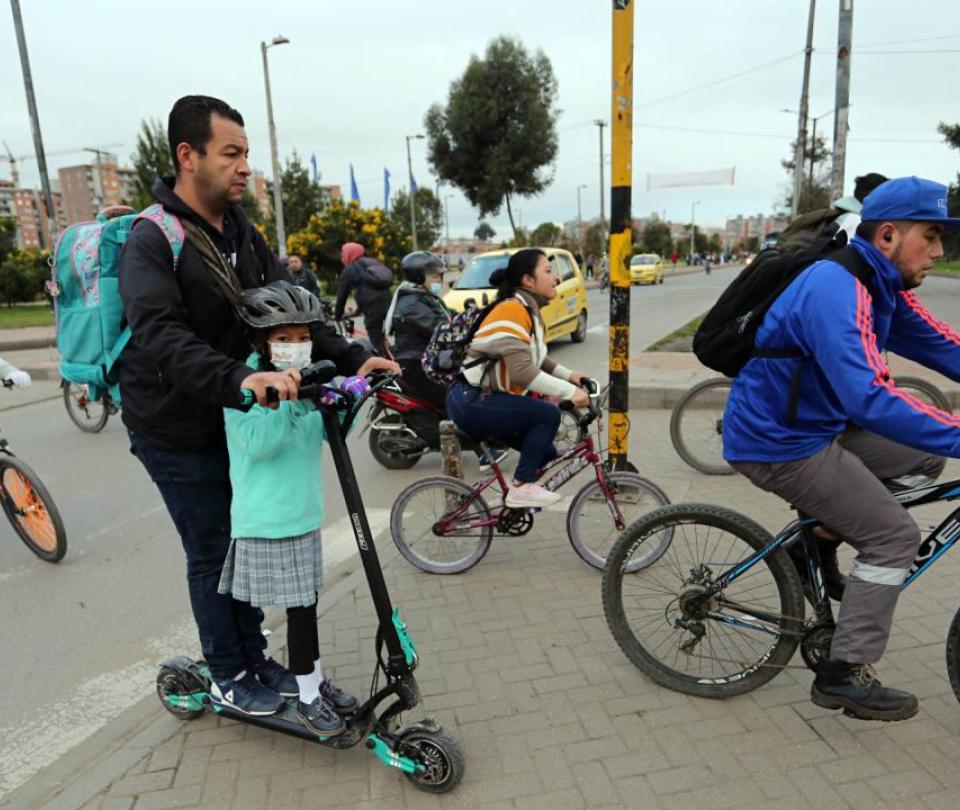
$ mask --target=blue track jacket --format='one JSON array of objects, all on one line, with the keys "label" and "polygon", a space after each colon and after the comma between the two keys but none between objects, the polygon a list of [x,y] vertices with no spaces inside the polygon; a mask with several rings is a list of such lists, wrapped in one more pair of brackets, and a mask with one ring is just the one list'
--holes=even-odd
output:
[{"label": "blue track jacket", "polygon": [[[960,418],[944,412],[897,388],[881,352],[887,349],[960,381],[960,336],[946,324],[937,320],[920,302],[913,291],[905,291],[898,269],[871,245],[858,237],[851,243],[875,272],[872,293],[844,267],[830,260],[821,260],[803,271],[778,298],[766,314],[756,336],[757,348],[801,349],[804,358],[752,358],[735,379],[725,412],[723,426],[724,457],[729,461],[779,462],[803,459],[817,453],[852,422],[882,436],[937,455],[960,457]],[[796,419],[789,423],[787,417],[791,382],[798,363],[802,371]]]}]

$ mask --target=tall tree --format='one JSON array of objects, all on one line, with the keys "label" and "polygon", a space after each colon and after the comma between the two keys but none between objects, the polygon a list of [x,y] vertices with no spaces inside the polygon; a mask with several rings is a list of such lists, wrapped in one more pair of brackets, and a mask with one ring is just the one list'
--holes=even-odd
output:
[{"label": "tall tree", "polygon": [[531,244],[540,247],[554,247],[559,245],[562,239],[562,229],[554,223],[546,222],[537,226],[532,232],[530,236]]},{"label": "tall tree", "polygon": [[0,262],[2,262],[8,254],[12,253],[16,246],[17,218],[10,216],[0,217]]},{"label": "tall tree", "polygon": [[[938,132],[944,137],[944,141],[952,148],[960,151],[960,124],[951,125],[941,122],[938,126]],[[948,209],[952,217],[960,215],[960,174],[959,172],[955,183],[950,184],[948,194]],[[944,247],[947,258],[954,259],[960,257],[960,234],[953,232],[946,232],[943,238]]]},{"label": "tall tree", "polygon": [[445,107],[439,104],[432,105],[425,118],[431,164],[439,178],[460,188],[481,215],[496,215],[505,203],[515,239],[520,238],[511,205],[512,198],[539,195],[553,180],[547,171],[557,155],[556,110],[557,84],[550,61],[541,50],[530,56],[519,41],[501,36],[490,43],[483,58],[473,56],[461,77],[452,82]]},{"label": "tall tree", "polygon": [[[417,188],[414,198],[418,243],[420,249],[428,249],[438,243],[443,230],[444,214],[441,202],[431,189],[422,186]],[[409,194],[401,189],[393,198],[387,218],[412,248],[412,237]]]},{"label": "tall tree", "polygon": [[[309,170],[302,164],[298,154],[295,150],[287,160],[281,174],[281,193],[283,208],[285,232],[289,235],[304,229],[312,215],[319,212],[327,202],[326,193],[318,183],[313,182]],[[271,211],[265,221],[266,232],[275,240],[276,228],[275,212],[273,208],[273,198],[271,194]]]},{"label": "tall tree", "polygon": [[156,119],[146,119],[141,122],[141,129],[137,139],[136,150],[132,157],[135,172],[134,195],[132,200],[127,201],[131,206],[139,210],[151,205],[154,201],[152,187],[156,178],[174,175],[174,167],[166,133],[161,122]]},{"label": "tall tree", "polygon": [[480,241],[485,242],[494,237],[497,234],[490,224],[483,220],[481,220],[478,224],[474,231],[474,237]]},{"label": "tall tree", "polygon": [[656,253],[663,257],[669,256],[673,247],[673,242],[671,234],[670,226],[662,222],[651,222],[644,230],[640,241],[640,245],[644,252]]},{"label": "tall tree", "polygon": [[[791,213],[795,217],[819,209],[829,207],[832,202],[830,168],[827,162],[831,155],[824,138],[818,134],[814,142],[807,140],[804,153],[803,170],[803,178],[798,210]],[[792,180],[795,164],[796,140],[791,145],[791,157],[780,162]],[[792,206],[792,186],[785,198],[785,203],[788,208]]]}]

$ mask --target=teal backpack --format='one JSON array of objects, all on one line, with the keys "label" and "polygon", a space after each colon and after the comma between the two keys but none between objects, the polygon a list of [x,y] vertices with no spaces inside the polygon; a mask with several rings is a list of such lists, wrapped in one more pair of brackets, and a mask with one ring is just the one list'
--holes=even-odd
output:
[{"label": "teal backpack", "polygon": [[118,263],[121,250],[132,227],[139,219],[147,219],[155,223],[168,239],[176,268],[185,238],[183,227],[178,218],[168,213],[157,203],[138,214],[126,206],[112,206],[100,212],[95,221],[75,224],[67,228],[57,240],[52,259],[54,282],[52,290],[56,313],[56,330],[61,376],[69,382],[88,386],[90,398],[99,399],[107,392],[120,405],[119,386],[113,368],[131,335],[130,327],[122,328],[123,309],[119,291]]}]

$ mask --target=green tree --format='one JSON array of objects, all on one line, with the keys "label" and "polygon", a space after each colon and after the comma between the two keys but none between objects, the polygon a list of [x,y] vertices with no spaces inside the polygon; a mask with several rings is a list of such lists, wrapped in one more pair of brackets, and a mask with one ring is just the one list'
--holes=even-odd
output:
[{"label": "green tree", "polygon": [[131,157],[135,170],[134,195],[132,200],[127,201],[131,206],[139,210],[147,207],[154,202],[152,187],[156,178],[174,175],[174,169],[168,141],[166,133],[160,121],[155,119],[146,119],[141,122],[141,129],[137,139],[136,151]]},{"label": "green tree", "polygon": [[474,231],[474,237],[482,242],[486,242],[497,234],[487,221],[481,220],[478,224]]},{"label": "green tree", "polygon": [[[443,229],[444,219],[442,203],[430,188],[419,186],[414,196],[418,242],[418,247],[425,250],[437,244]],[[412,235],[410,219],[410,200],[408,192],[401,190],[392,198],[388,220],[407,241],[412,249]]]},{"label": "green tree", "polygon": [[602,226],[599,222],[595,222],[588,227],[584,235],[583,246],[583,255],[585,260],[592,252],[596,257],[600,257],[606,250],[606,245],[604,239],[605,232]]},{"label": "green tree", "polygon": [[0,217],[0,262],[15,249],[16,243],[16,239],[17,221],[15,217]]},{"label": "green tree", "polygon": [[562,240],[563,233],[561,228],[555,224],[550,222],[545,222],[536,227],[532,232],[530,236],[531,244],[535,246],[544,247],[554,247],[558,246]]},{"label": "green tree", "polygon": [[433,104],[425,116],[431,164],[439,178],[460,188],[481,216],[497,214],[505,203],[515,238],[519,236],[512,209],[511,199],[540,194],[552,182],[552,175],[543,171],[552,165],[557,153],[556,119],[560,113],[555,107],[557,84],[549,58],[539,49],[532,58],[517,40],[502,36],[490,42],[483,59],[473,55],[463,74],[451,84],[446,105]]},{"label": "green tree", "polygon": [[[320,211],[327,202],[327,195],[318,183],[314,183],[307,168],[302,164],[298,154],[295,150],[287,160],[281,174],[281,193],[283,208],[285,233],[289,235],[304,229],[312,215]],[[276,240],[276,229],[275,212],[273,208],[273,196],[271,195],[271,211],[264,223],[266,232],[274,244]]]},{"label": "green tree", "polygon": [[[938,132],[944,137],[944,141],[952,148],[960,150],[960,124],[951,125],[941,122],[938,126]],[[943,235],[943,241],[946,258],[951,259],[960,258],[960,234],[953,232],[948,232]],[[952,216],[960,216],[960,173],[958,173],[957,180],[949,186],[948,195],[948,210]]]},{"label": "green tree", "polygon": [[668,257],[672,251],[673,243],[670,228],[666,223],[660,222],[651,222],[644,230],[639,241],[642,252],[656,253],[663,257]]},{"label": "green tree", "polygon": [[50,278],[50,272],[47,260],[50,252],[24,248],[14,250],[7,255],[0,264],[0,299],[9,306],[15,303],[35,300],[42,290],[44,281]]},{"label": "green tree", "polygon": [[250,222],[255,225],[262,225],[264,222],[264,218],[258,202],[248,187],[244,192],[239,204]]},{"label": "green tree", "polygon": [[[819,134],[813,143],[808,139],[805,145],[803,165],[803,175],[798,210],[792,213],[794,217],[819,209],[829,207],[832,203],[832,199],[828,160],[832,154],[826,147],[826,140]],[[790,189],[785,199],[786,208],[791,208],[793,200],[792,182],[795,164],[796,140],[791,143],[791,153],[789,158],[780,162],[791,178]]]}]

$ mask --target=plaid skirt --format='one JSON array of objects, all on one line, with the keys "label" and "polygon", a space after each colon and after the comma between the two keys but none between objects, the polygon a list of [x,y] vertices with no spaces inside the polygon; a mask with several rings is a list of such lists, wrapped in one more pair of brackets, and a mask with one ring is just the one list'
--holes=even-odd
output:
[{"label": "plaid skirt", "polygon": [[300,536],[276,539],[254,538],[235,538],[231,541],[225,561],[218,590],[222,594],[230,593],[237,600],[247,602],[256,607],[270,607],[285,608],[313,605],[316,601],[316,594],[323,586],[323,567],[320,529]]}]

